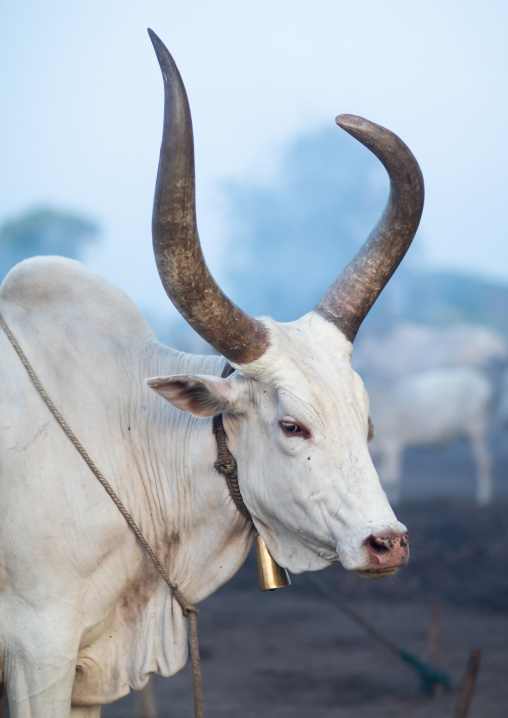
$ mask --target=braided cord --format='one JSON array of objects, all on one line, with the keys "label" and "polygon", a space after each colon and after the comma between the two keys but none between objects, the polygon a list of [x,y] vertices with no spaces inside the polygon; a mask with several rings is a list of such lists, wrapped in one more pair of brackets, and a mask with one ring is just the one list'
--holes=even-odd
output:
[{"label": "braided cord", "polygon": [[197,616],[199,609],[187,601],[176,583],[172,582],[131,515],[109,483],[94,463],[76,436],[62,416],[44,389],[22,349],[0,314],[0,324],[16,352],[37,390],[61,427],[117,507],[145,549],[159,573],[170,589],[182,609],[183,615],[189,618],[189,640],[193,673],[195,714],[196,718],[202,718],[203,714],[202,705],[201,675],[197,629]]},{"label": "braided cord", "polygon": [[[237,464],[227,445],[227,437],[223,426],[222,412],[213,417],[212,425],[212,429],[216,439],[218,454],[217,460],[214,465],[215,469],[224,476],[232,499],[241,515],[248,520],[252,520],[251,514],[244,502],[238,485]],[[226,378],[232,374],[234,370],[229,363],[226,363],[221,375],[222,378]]]}]

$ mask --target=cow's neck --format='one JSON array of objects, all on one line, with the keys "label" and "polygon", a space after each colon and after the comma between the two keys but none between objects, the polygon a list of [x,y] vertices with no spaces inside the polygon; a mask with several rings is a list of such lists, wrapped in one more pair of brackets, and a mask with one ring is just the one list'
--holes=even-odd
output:
[{"label": "cow's neck", "polygon": [[[241,516],[231,498],[224,478],[214,469],[218,451],[210,419],[202,420],[172,408],[153,392],[148,399],[155,414],[155,422],[151,410],[149,421],[137,420],[135,432],[131,431],[142,490],[141,499],[149,504],[150,525],[146,528],[172,580],[177,582],[187,599],[195,603],[204,599],[232,577],[244,562],[254,535],[252,523]],[[199,373],[220,374],[225,361],[219,357],[200,357],[171,353],[166,359],[162,373]],[[167,365],[167,358],[172,358],[172,368]],[[231,448],[234,453],[234,435]]]}]

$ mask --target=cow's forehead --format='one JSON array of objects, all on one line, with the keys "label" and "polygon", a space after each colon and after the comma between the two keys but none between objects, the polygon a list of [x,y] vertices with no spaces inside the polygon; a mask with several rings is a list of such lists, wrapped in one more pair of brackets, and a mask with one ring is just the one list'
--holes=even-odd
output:
[{"label": "cow's forehead", "polygon": [[288,323],[280,323],[268,318],[261,319],[270,332],[270,346],[262,357],[250,364],[236,367],[243,376],[254,379],[279,391],[286,391],[300,395],[303,399],[306,395],[310,400],[325,387],[339,387],[343,385],[357,387],[361,382],[351,367],[352,345],[336,327],[315,312],[310,312],[298,320]]}]

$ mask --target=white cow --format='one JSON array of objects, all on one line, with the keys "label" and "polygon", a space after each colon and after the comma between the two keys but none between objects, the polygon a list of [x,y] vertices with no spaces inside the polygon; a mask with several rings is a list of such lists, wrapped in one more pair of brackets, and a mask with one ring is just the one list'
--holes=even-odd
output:
[{"label": "white cow", "polygon": [[383,389],[370,391],[372,414],[375,424],[375,435],[370,444],[371,455],[379,457],[379,475],[392,501],[398,501],[402,471],[402,455],[406,448],[417,446],[429,447],[442,445],[460,437],[465,437],[469,440],[475,461],[477,473],[476,500],[481,506],[490,503],[492,496],[491,461],[486,441],[486,431],[491,415],[492,396],[493,392],[490,383],[482,372],[472,367],[448,367],[419,373],[396,382]]},{"label": "white cow", "polygon": [[505,362],[508,358],[508,343],[504,337],[492,329],[479,325],[464,323],[457,323],[439,327],[431,327],[402,321],[384,336],[363,335],[359,346],[355,351],[355,367],[364,374],[379,379],[399,379],[403,376],[409,376],[422,371],[448,366],[469,366],[487,370],[495,362]]},{"label": "white cow", "polygon": [[[407,529],[396,519],[378,480],[367,446],[369,407],[363,383],[351,367],[352,341],[362,321],[407,250],[417,228],[423,204],[423,181],[417,163],[407,147],[391,132],[360,118],[344,115],[336,121],[380,157],[392,180],[386,212],[369,240],[309,314],[288,324],[247,316],[217,287],[203,260],[196,230],[192,128],[185,90],[173,60],[158,38],[151,34],[162,70],[166,94],[164,128],[154,207],[153,231],[156,260],[165,289],[186,319],[223,357],[182,354],[157,342],[138,310],[121,290],[68,259],[35,258],[13,268],[0,289],[0,311],[57,407],[138,523],[170,577],[191,603],[199,603],[235,574],[259,531],[277,562],[294,573],[317,570],[336,562],[367,577],[391,576],[407,558]],[[183,667],[187,657],[187,622],[173,595],[162,581],[129,526],[49,412],[4,333],[0,332],[2,411],[0,417],[0,668],[14,718],[89,718],[100,715],[100,706],[144,686],[151,672],[169,676]],[[238,464],[239,488],[251,518],[244,517],[236,508],[223,478],[214,468],[217,452],[211,416],[222,413],[229,447]],[[220,378],[226,358],[236,371],[227,379]]]}]

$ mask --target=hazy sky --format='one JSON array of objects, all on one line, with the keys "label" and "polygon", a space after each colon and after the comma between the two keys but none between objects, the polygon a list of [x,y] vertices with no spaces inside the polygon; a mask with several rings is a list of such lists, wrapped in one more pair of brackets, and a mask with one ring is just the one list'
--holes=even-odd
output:
[{"label": "hazy sky", "polygon": [[359,114],[387,127],[402,137],[419,160],[426,182],[426,204],[420,237],[424,257],[431,265],[460,268],[508,281],[508,256],[505,217],[508,158],[507,130],[508,6],[505,0],[457,1],[366,0],[362,2],[275,0],[244,3],[239,0],[163,0],[47,0],[0,3],[0,222],[34,205],[46,204],[88,214],[102,225],[104,245],[86,255],[88,265],[120,284],[144,308],[159,308],[168,301],[158,285],[151,249],[151,208],[162,125],[163,89],[161,75],[145,28],[152,27],[173,53],[188,90],[195,128],[200,235],[211,270],[220,273],[225,228],[221,184],[230,179],[273,179],[284,147],[301,133],[332,123],[338,113]]}]

